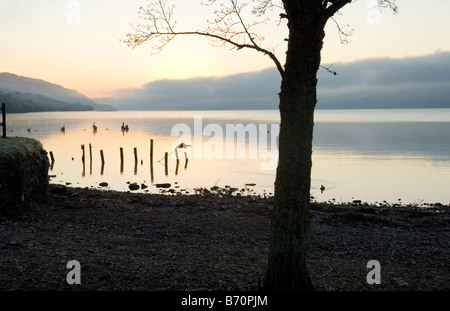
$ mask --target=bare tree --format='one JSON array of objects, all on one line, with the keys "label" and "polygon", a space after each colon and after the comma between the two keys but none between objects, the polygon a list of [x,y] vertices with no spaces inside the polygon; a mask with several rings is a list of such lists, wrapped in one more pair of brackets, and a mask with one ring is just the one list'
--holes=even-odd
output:
[{"label": "bare tree", "polygon": [[[271,224],[270,245],[267,272],[264,287],[269,290],[314,290],[306,266],[306,261],[311,230],[310,211],[311,162],[314,116],[316,101],[317,72],[321,64],[321,52],[325,35],[325,26],[330,19],[336,24],[341,40],[345,42],[351,31],[339,25],[333,17],[341,9],[352,2],[351,0],[221,0],[206,0],[204,5],[214,7],[215,18],[203,30],[179,31],[174,18],[174,6],[169,4],[167,0],[152,0],[147,7],[139,8],[139,18],[145,22],[133,27],[133,33],[128,34],[124,42],[133,48],[147,42],[152,42],[155,52],[159,52],[177,36],[196,35],[209,38],[215,46],[229,45],[233,49],[251,49],[264,54],[273,61],[281,76],[281,86],[279,107],[280,113],[279,158],[275,183],[275,204]],[[263,46],[264,37],[257,33],[257,26],[268,22],[268,14],[277,12],[278,24],[285,20],[289,36],[281,39],[287,41],[286,59],[284,67],[275,54],[275,50]],[[388,7],[397,13],[396,0],[377,0],[379,9]],[[249,21],[247,11],[251,13],[253,20]]]}]

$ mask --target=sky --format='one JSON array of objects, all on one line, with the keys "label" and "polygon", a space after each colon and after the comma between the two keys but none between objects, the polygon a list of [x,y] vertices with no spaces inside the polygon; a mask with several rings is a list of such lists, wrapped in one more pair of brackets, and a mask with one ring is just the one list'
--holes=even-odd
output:
[{"label": "sky", "polygon": [[[45,80],[78,91],[91,98],[103,98],[117,95],[119,90],[137,89],[157,80],[217,77],[260,71],[274,66],[270,58],[252,51],[231,51],[226,47],[212,47],[207,39],[199,37],[181,37],[172,42],[159,54],[151,56],[151,43],[132,49],[120,41],[132,30],[130,24],[138,24],[138,7],[147,4],[145,0],[0,0],[0,34],[2,41],[0,52],[0,72],[8,72],[23,76]],[[450,0],[396,0],[400,9],[397,15],[386,9],[379,16],[372,6],[373,0],[358,0],[343,9],[336,19],[342,27],[347,24],[354,29],[349,44],[341,44],[334,24],[330,21],[326,28],[325,44],[322,53],[322,64],[343,63],[376,58],[402,58],[429,55],[441,51],[450,51],[450,40],[448,40]],[[187,0],[173,0],[177,7],[175,13],[178,30],[192,30],[206,25],[206,20],[213,18],[211,9],[200,5],[201,1]],[[263,44],[268,48],[278,45],[276,53],[281,61],[284,54],[283,41],[287,33],[284,25],[278,26],[275,18],[261,30],[267,37]]]}]

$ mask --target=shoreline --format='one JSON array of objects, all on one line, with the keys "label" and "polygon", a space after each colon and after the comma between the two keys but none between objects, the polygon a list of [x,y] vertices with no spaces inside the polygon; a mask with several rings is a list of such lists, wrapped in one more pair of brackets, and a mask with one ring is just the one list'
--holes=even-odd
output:
[{"label": "shoreline", "polygon": [[[131,194],[160,195],[159,194],[171,196],[172,195],[186,195],[201,194],[245,196],[257,198],[270,199],[274,196],[273,192],[266,192],[265,189],[262,193],[254,190],[253,187],[257,184],[245,184],[242,187],[224,186],[200,187],[192,188],[185,187],[181,188],[176,181],[173,185],[170,183],[155,183],[150,185],[146,183],[126,182],[129,189],[125,190],[112,189],[107,182],[101,182],[94,186],[93,185],[84,187],[67,182],[54,183],[50,182],[51,185],[60,186],[76,189],[86,189],[98,191],[110,191]],[[417,199],[413,202],[406,203],[399,199],[395,202],[389,202],[385,200],[369,201],[358,199],[346,200],[332,198],[327,200],[318,200],[312,192],[311,199],[311,204],[326,204],[336,206],[366,206],[389,207],[395,208],[400,207],[431,209],[439,209],[443,207],[449,207],[450,203],[446,204],[437,201],[432,203]],[[158,191],[153,193],[148,189],[154,185]],[[134,191],[130,189],[130,185],[135,185]],[[53,178],[55,175],[51,175]]]},{"label": "shoreline", "polygon": [[[153,291],[223,290],[228,291],[257,290],[259,281],[263,281],[267,264],[268,245],[272,207],[270,198],[209,193],[186,195],[146,194],[76,188],[50,184],[47,201],[43,203],[34,203],[19,219],[0,219],[0,247],[2,254],[0,261],[0,290],[44,290],[57,291],[88,290]],[[435,291],[450,290],[450,249],[450,208],[444,205],[430,209],[403,207],[383,207],[370,205],[338,206],[325,203],[311,203],[312,230],[308,260],[308,267],[314,287],[319,291],[389,291],[396,290]],[[68,285],[66,264],[71,260],[79,260],[83,277],[80,285]],[[369,271],[366,266],[370,260],[378,260],[381,265],[381,285],[369,285],[365,279]]]}]

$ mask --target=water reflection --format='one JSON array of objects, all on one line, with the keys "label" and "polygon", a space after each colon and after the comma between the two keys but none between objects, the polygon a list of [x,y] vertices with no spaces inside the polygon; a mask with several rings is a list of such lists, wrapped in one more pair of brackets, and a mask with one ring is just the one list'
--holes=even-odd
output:
[{"label": "water reflection", "polygon": [[[140,185],[138,192],[160,192],[160,186],[170,184],[172,189],[192,193],[192,189],[199,187],[227,186],[252,189],[259,193],[272,194],[276,170],[261,170],[261,159],[219,159],[205,157],[201,160],[188,157],[187,148],[193,148],[196,138],[192,137],[191,141],[183,141],[185,149],[172,148],[179,137],[170,136],[173,125],[181,123],[194,127],[194,116],[202,115],[204,124],[213,123],[223,128],[230,123],[279,123],[278,111],[226,112],[149,112],[63,112],[8,115],[8,131],[12,130],[11,135],[30,137],[40,140],[51,157],[50,175],[54,175],[50,182],[82,187],[101,187],[107,183],[109,189],[129,191],[132,183]],[[329,110],[322,116],[317,112],[314,136],[312,183],[311,193],[319,201],[333,200],[346,202],[358,199],[367,201],[410,202],[427,201],[448,204],[450,199],[445,185],[450,184],[450,119],[444,123],[441,111],[434,111],[441,122],[430,122],[433,112],[427,112],[427,122],[418,122],[418,111],[412,111],[413,118],[408,122],[406,109],[401,122],[386,121],[379,110],[376,115],[380,118],[372,122],[359,122],[363,119],[354,112],[336,112],[336,119]],[[211,147],[215,138],[211,135],[202,137],[206,146]],[[247,154],[258,146],[247,139]],[[354,119],[343,121],[341,116],[350,114]],[[85,173],[88,160],[89,172]],[[392,115],[390,111],[384,111],[386,115]]]}]

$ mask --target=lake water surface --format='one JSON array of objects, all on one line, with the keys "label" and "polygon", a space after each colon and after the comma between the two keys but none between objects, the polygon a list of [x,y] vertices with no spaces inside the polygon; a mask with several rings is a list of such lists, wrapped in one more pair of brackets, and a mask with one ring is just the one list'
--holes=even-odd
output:
[{"label": "lake water surface", "polygon": [[[219,186],[226,187],[247,188],[258,194],[272,194],[277,160],[276,135],[279,122],[279,111],[118,111],[114,112],[57,112],[14,114],[7,114],[7,135],[29,137],[39,140],[47,151],[53,153],[55,161],[49,173],[54,176],[50,182],[78,187],[99,187],[100,182],[108,182],[108,189],[128,191],[128,183],[144,184],[149,187],[136,192],[159,192],[156,183],[169,183],[174,188],[192,193],[194,188]],[[311,194],[318,201],[333,200],[347,202],[356,199],[369,202],[412,203],[450,203],[450,109],[419,109],[381,110],[316,110],[315,119],[312,180]],[[178,168],[174,150],[181,141],[189,145],[186,149],[179,149],[179,163]],[[150,140],[153,140],[153,172],[150,163]],[[164,163],[164,153],[169,153],[167,172]],[[85,145],[85,161],[83,166],[81,145]],[[128,132],[121,131],[122,122],[130,127]],[[244,129],[244,140],[240,140],[239,129]],[[120,148],[123,148],[123,167],[121,167]],[[100,151],[103,151],[105,162],[102,166]],[[92,131],[94,121],[98,131]],[[325,186],[325,191],[321,194],[320,186]],[[137,163],[135,159],[134,147],[137,151]],[[65,133],[59,130],[65,125]],[[189,160],[185,160],[185,150]],[[89,144],[92,151],[91,161]]]}]

